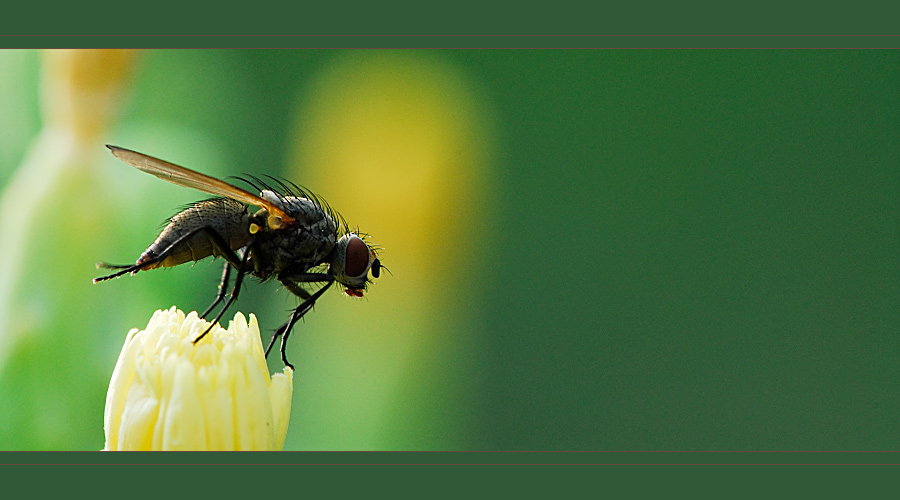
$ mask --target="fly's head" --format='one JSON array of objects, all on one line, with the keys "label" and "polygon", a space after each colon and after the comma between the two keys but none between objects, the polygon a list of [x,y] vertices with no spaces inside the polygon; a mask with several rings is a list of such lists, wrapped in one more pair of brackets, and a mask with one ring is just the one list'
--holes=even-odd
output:
[{"label": "fly's head", "polygon": [[334,249],[333,258],[330,264],[330,273],[334,276],[335,280],[345,287],[345,294],[356,297],[362,297],[367,285],[370,281],[368,277],[370,270],[372,278],[378,278],[382,267],[375,249],[364,241],[363,237],[353,233],[347,233],[338,240]]}]

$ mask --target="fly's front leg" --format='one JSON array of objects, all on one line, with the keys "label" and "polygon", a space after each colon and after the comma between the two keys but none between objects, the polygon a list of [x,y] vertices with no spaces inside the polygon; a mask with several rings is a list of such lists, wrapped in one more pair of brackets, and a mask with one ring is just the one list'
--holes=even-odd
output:
[{"label": "fly's front leg", "polygon": [[[305,301],[309,300],[312,296],[304,289],[295,283],[288,281],[281,281],[282,285],[290,291]],[[285,323],[275,330],[265,351],[265,356],[267,357],[277,338],[281,336],[287,323]]]},{"label": "fly's front leg", "polygon": [[[297,284],[300,282],[326,282],[334,279],[329,275],[318,273],[304,273],[295,276],[285,277],[279,276],[279,281],[290,291],[305,301],[307,301],[313,297],[304,289]],[[288,323],[285,323],[276,329],[266,349],[265,354],[267,357],[276,340],[283,332]]]},{"label": "fly's front leg", "polygon": [[[316,301],[334,282],[333,276],[321,273],[303,273],[294,275],[279,277],[280,282],[290,291],[304,300],[292,313],[288,321],[276,329],[266,349],[266,357],[278,336],[282,337],[280,349],[281,357],[284,364],[292,369],[294,368],[292,364],[288,362],[285,351],[288,337],[295,323],[305,315],[314,305]],[[297,284],[302,282],[313,283],[326,283],[312,295]]]}]

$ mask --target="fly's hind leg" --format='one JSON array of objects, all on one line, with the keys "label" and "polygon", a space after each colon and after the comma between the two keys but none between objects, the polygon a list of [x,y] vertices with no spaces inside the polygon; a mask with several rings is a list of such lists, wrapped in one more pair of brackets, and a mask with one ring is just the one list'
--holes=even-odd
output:
[{"label": "fly's hind leg", "polygon": [[238,295],[250,254],[249,249],[253,239],[247,243],[243,256],[239,257],[229,246],[223,237],[218,232],[208,227],[204,226],[192,230],[179,237],[157,255],[142,262],[127,266],[113,265],[98,262],[98,267],[120,269],[115,273],[92,280],[96,283],[107,280],[129,273],[135,273],[149,266],[163,261],[181,244],[201,233],[205,234],[215,251],[213,255],[220,255],[227,261],[216,300],[207,309],[201,317],[205,317],[212,309],[224,299],[230,272],[228,267],[233,266],[238,270],[234,287],[228,299],[222,309],[207,329],[192,342],[196,343],[203,338],[219,320]]},{"label": "fly's hind leg", "polygon": [[167,258],[175,249],[179,245],[187,241],[198,234],[203,233],[208,237],[210,242],[214,249],[232,265],[236,267],[240,265],[241,259],[230,248],[222,236],[212,229],[204,226],[192,230],[179,237],[166,248],[157,255],[142,262],[130,265],[115,265],[102,262],[97,263],[97,268],[120,269],[116,273],[92,279],[94,284],[121,276],[129,273],[134,274],[148,266],[161,262]]}]

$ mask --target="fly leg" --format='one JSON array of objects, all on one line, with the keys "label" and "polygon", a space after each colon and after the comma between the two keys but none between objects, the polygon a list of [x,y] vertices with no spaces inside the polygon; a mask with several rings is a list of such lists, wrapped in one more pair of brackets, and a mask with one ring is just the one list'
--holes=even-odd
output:
[{"label": "fly leg", "polygon": [[[250,255],[249,249],[246,249],[237,267],[237,273],[234,287],[223,307],[214,319],[210,322],[210,326],[192,342],[195,344],[200,341],[212,328],[220,319],[235,300],[237,299],[244,275],[248,259]],[[224,297],[224,288],[227,287],[227,280],[228,274],[226,265],[226,272],[223,273],[223,282],[216,300],[207,312],[218,302]]]},{"label": "fly leg", "polygon": [[196,235],[202,233],[208,237],[210,243],[214,249],[214,255],[220,255],[226,259],[226,267],[217,297],[211,306],[205,311],[201,317],[205,317],[214,307],[224,299],[230,272],[228,267],[233,266],[238,270],[234,287],[228,299],[222,309],[206,330],[192,342],[196,343],[203,338],[219,320],[238,295],[250,253],[248,248],[252,243],[252,239],[247,244],[242,257],[238,256],[229,246],[223,237],[214,230],[205,226],[190,231],[179,237],[166,248],[153,257],[137,264],[126,266],[99,263],[98,267],[121,269],[110,275],[94,279],[92,282],[96,283],[120,276],[127,273],[136,273],[145,267],[162,261],[180,245]]},{"label": "fly leg", "polygon": [[[282,284],[290,291],[304,300],[292,313],[288,321],[276,329],[265,351],[267,357],[278,336],[282,337],[280,349],[281,357],[284,364],[294,370],[293,365],[287,361],[285,349],[288,337],[295,323],[311,310],[317,299],[333,284],[334,279],[331,275],[320,273],[303,273],[296,275],[278,277]],[[326,283],[312,295],[296,284],[303,282],[313,283],[318,282]]]},{"label": "fly leg", "polygon": [[231,263],[226,262],[224,266],[223,274],[217,295],[215,301],[199,316],[203,319],[210,313],[212,309],[224,299],[230,275],[230,271],[232,267]]},{"label": "fly leg", "polygon": [[222,236],[212,229],[204,226],[190,231],[179,237],[171,244],[157,255],[142,262],[130,265],[114,265],[101,262],[97,263],[97,268],[121,269],[113,274],[92,279],[94,284],[130,273],[134,274],[148,266],[162,261],[172,253],[178,245],[187,241],[194,236],[200,233],[204,233],[208,238],[214,249],[232,265],[236,267],[240,265],[241,260],[229,246]]}]

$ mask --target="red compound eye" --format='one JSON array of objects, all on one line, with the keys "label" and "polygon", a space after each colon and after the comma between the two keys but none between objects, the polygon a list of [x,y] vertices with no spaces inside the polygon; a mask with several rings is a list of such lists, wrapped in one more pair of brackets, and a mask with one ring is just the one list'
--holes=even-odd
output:
[{"label": "red compound eye", "polygon": [[354,236],[350,238],[347,244],[345,259],[345,274],[350,277],[357,277],[362,275],[368,270],[370,251],[368,247],[362,239]]}]

